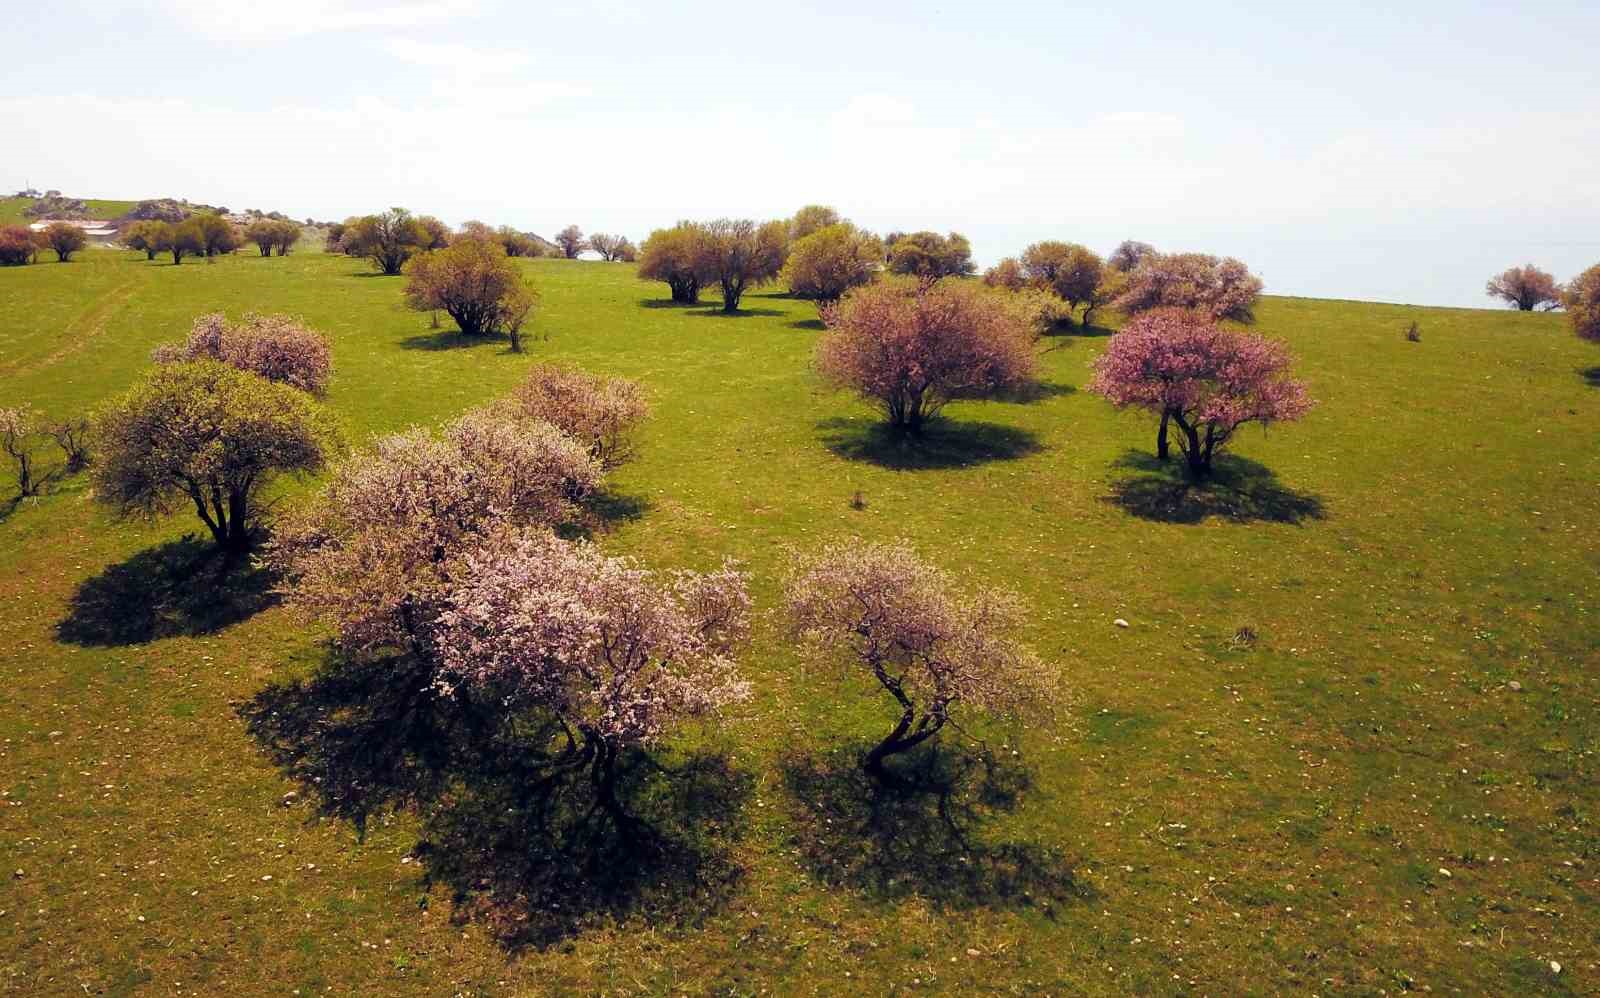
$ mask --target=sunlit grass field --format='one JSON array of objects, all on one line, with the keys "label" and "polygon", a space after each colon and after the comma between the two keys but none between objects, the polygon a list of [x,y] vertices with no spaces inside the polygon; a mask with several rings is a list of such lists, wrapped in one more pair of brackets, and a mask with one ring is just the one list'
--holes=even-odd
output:
[{"label": "sunlit grass field", "polygon": [[[510,389],[534,361],[552,357],[643,382],[654,404],[634,461],[615,474],[604,546],[662,569],[744,561],[761,618],[746,664],[758,696],[720,729],[691,732],[663,760],[724,756],[713,856],[623,900],[556,914],[452,901],[498,876],[491,857],[517,848],[490,811],[422,825],[406,812],[374,817],[364,828],[319,811],[316,786],[294,780],[261,736],[262,708],[323,668],[320,640],[260,594],[183,587],[166,567],[197,520],[119,523],[92,503],[85,475],[57,480],[45,496],[0,510],[0,987],[16,994],[235,993],[499,994],[1322,993],[1595,993],[1600,990],[1600,539],[1600,351],[1573,338],[1562,316],[1267,298],[1257,328],[1288,341],[1319,405],[1304,423],[1242,434],[1217,486],[1189,491],[1150,461],[1155,426],[1082,390],[1108,331],[1069,330],[1041,341],[1045,388],[1026,400],[956,404],[923,447],[910,451],[876,436],[868,409],[822,389],[808,367],[819,325],[810,303],[753,293],[739,315],[673,307],[626,264],[522,260],[542,296],[527,353],[460,341],[401,306],[402,279],[370,276],[360,261],[319,254],[148,263],[134,254],[90,250],[71,263],[0,269],[0,405],[27,400],[49,415],[84,413],[133,382],[157,343],[182,338],[196,313],[294,312],[332,337],[336,370],[328,400],[354,444],[412,424],[435,424]],[[948,803],[958,834],[930,800],[875,813],[831,758],[888,729],[893,713],[873,689],[800,664],[772,615],[791,551],[849,537],[905,539],[965,580],[1014,587],[1035,609],[1027,638],[1059,671],[1065,696],[1052,717],[950,731],[933,766],[998,759],[1004,794],[964,783]]]}]

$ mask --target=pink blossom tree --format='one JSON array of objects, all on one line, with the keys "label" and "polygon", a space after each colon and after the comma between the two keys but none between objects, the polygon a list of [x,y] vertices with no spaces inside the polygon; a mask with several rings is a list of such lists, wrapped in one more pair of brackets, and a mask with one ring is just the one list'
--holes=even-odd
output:
[{"label": "pink blossom tree", "polygon": [[948,574],[920,559],[908,545],[847,543],[829,546],[801,562],[786,589],[786,610],[792,634],[811,655],[842,665],[849,672],[869,676],[895,703],[900,713],[892,729],[863,759],[864,770],[880,781],[893,780],[883,761],[936,737],[963,703],[976,710],[1005,713],[1043,702],[1051,684],[1046,666],[1013,636],[1026,616],[1019,600],[1000,590],[959,591]]},{"label": "pink blossom tree", "polygon": [[567,542],[543,528],[498,532],[462,556],[453,585],[445,593],[433,636],[439,686],[449,692],[466,692],[512,713],[532,709],[554,716],[565,735],[565,745],[553,756],[554,767],[587,768],[600,803],[621,823],[627,820],[614,793],[618,755],[629,748],[652,746],[688,719],[718,715],[726,707],[750,699],[750,686],[739,675],[734,655],[747,637],[749,604],[745,577],[730,564],[706,575],[680,571],[664,584],[628,559],[606,556],[588,542]]},{"label": "pink blossom tree", "polygon": [[918,436],[927,421],[952,400],[990,397],[1029,384],[1035,375],[1034,332],[1016,308],[980,285],[926,282],[911,288],[900,282],[862,286],[822,311],[828,329],[818,342],[815,364],[822,378],[835,388],[852,390],[865,400],[880,407],[894,431]]},{"label": "pink blossom tree", "polygon": [[384,438],[342,464],[316,499],[283,519],[266,554],[266,561],[283,574],[285,601],[303,615],[332,625],[337,646],[351,656],[423,650],[442,598],[454,581],[459,556],[500,525],[555,525],[576,519],[580,501],[597,486],[602,472],[585,445],[546,422],[513,422],[481,409],[461,417],[438,434],[416,429]]},{"label": "pink blossom tree", "polygon": [[1490,279],[1486,286],[1486,294],[1504,301],[1508,305],[1521,311],[1548,310],[1559,307],[1562,303],[1562,289],[1552,275],[1531,264],[1520,267],[1513,267]]},{"label": "pink blossom tree", "polygon": [[1198,480],[1210,475],[1215,454],[1227,445],[1240,426],[1253,422],[1265,424],[1298,419],[1314,405],[1303,384],[1289,376],[1290,357],[1284,345],[1252,334],[1222,329],[1195,314],[1175,309],[1152,311],[1133,320],[1112,338],[1105,352],[1095,363],[1090,389],[1120,407],[1141,407],[1178,426],[1178,439],[1191,477]]},{"label": "pink blossom tree", "polygon": [[1130,314],[1161,308],[1181,308],[1201,313],[1214,320],[1226,319],[1246,323],[1254,320],[1254,307],[1263,287],[1262,281],[1237,259],[1194,253],[1145,255],[1127,276],[1120,295],[1111,304]]},{"label": "pink blossom tree", "polygon": [[615,469],[632,456],[631,434],[649,413],[649,406],[641,386],[628,378],[596,376],[570,365],[540,364],[534,366],[503,406],[503,410],[517,418],[540,420],[553,425],[587,446],[590,454],[605,470]]},{"label": "pink blossom tree", "polygon": [[195,318],[187,341],[182,344],[167,344],[156,348],[152,356],[159,364],[211,359],[318,396],[325,393],[331,370],[330,350],[327,338],[288,315],[247,313],[240,324],[230,324],[223,313],[210,313]]}]

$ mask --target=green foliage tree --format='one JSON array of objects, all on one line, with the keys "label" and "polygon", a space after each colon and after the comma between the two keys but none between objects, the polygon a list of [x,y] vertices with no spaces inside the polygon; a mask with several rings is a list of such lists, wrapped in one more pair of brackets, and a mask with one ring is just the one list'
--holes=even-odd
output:
[{"label": "green foliage tree", "polygon": [[814,230],[792,243],[781,277],[793,294],[822,302],[835,301],[848,290],[872,282],[881,266],[883,247],[877,238],[847,222],[841,222]]},{"label": "green foliage tree", "polygon": [[792,241],[798,241],[821,229],[833,226],[845,221],[836,210],[828,206],[814,204],[805,206],[798,210],[789,222],[789,236]]},{"label": "green foliage tree", "polygon": [[392,276],[400,274],[406,262],[415,254],[422,251],[433,240],[424,226],[404,208],[395,207],[384,213],[359,217],[347,222],[339,243],[346,254],[369,258],[381,274]]},{"label": "green foliage tree", "polygon": [[682,304],[696,304],[699,299],[699,292],[703,282],[699,267],[701,244],[706,238],[704,227],[697,223],[681,221],[672,228],[654,230],[646,240],[640,252],[638,275],[641,279],[666,282],[669,288],[672,300]]},{"label": "green foliage tree", "polygon": [[339,446],[339,437],[328,414],[306,393],[213,360],[159,365],[101,413],[95,425],[99,449],[94,471],[95,495],[122,515],[158,515],[189,502],[220,548],[235,553],[248,548],[261,511],[260,494],[274,475],[317,473]]},{"label": "green foliage tree", "polygon": [[888,263],[890,272],[934,280],[952,276],[967,276],[976,272],[976,266],[972,260],[970,244],[963,235],[952,232],[946,237],[927,230],[901,236],[888,250]]},{"label": "green foliage tree", "polygon": [[82,228],[67,222],[54,222],[41,231],[48,246],[56,252],[59,263],[69,262],[72,254],[84,248],[89,241]]},{"label": "green foliage tree", "polygon": [[447,248],[419,255],[408,264],[405,294],[409,306],[420,311],[442,310],[449,314],[463,334],[473,336],[504,332],[509,336],[513,350],[520,350],[520,330],[535,303],[535,294],[499,243],[476,239],[462,239]]},{"label": "green foliage tree", "polygon": [[721,287],[724,313],[735,312],[743,295],[749,288],[770,282],[778,276],[785,262],[788,242],[788,224],[782,220],[759,224],[747,219],[722,219],[703,225],[704,239],[699,242],[696,267],[705,283],[717,282]]}]

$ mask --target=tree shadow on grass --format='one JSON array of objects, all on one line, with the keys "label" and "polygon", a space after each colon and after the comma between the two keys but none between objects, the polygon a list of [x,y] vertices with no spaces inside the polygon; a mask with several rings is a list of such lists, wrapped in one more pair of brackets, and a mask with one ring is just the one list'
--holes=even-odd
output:
[{"label": "tree shadow on grass", "polygon": [[705,308],[706,302],[678,302],[670,298],[662,299],[647,299],[639,299],[639,307],[653,309],[688,310]]},{"label": "tree shadow on grass", "polygon": [[511,352],[509,336],[498,333],[494,334],[466,335],[456,330],[442,330],[414,335],[401,340],[400,347],[408,350],[441,351],[464,349],[476,349],[494,345],[503,346],[503,352]]},{"label": "tree shadow on grass", "polygon": [[826,327],[825,323],[819,318],[794,321],[787,324],[789,328],[811,331],[824,331]]},{"label": "tree shadow on grass", "polygon": [[1043,450],[1037,435],[1027,430],[993,423],[974,421],[954,422],[940,418],[929,423],[920,437],[909,437],[895,432],[881,421],[837,417],[817,423],[824,446],[836,455],[849,460],[859,460],[898,470],[924,470],[968,467],[994,461],[1015,460]]},{"label": "tree shadow on grass", "polygon": [[644,517],[655,505],[647,496],[624,493],[607,488],[588,497],[583,504],[583,515],[578,522],[558,528],[557,533],[570,539],[581,538],[591,538],[598,534],[606,533],[622,524],[634,522]]},{"label": "tree shadow on grass", "polygon": [[242,621],[275,604],[272,573],[251,563],[247,557],[230,557],[208,541],[192,535],[145,550],[81,583],[71,600],[69,614],[55,626],[58,639],[73,645],[99,647],[129,645],[178,636],[209,635]]},{"label": "tree shadow on grass", "polygon": [[1035,382],[1026,386],[1009,391],[996,396],[997,400],[1017,404],[1034,404],[1055,398],[1073,395],[1079,390],[1073,385],[1051,382]]},{"label": "tree shadow on grass", "polygon": [[822,882],[855,889],[875,899],[889,901],[917,896],[950,908],[1039,906],[1053,918],[1055,906],[1090,895],[1074,878],[1071,864],[1058,850],[1030,842],[996,841],[984,831],[993,818],[1016,810],[1033,785],[1027,767],[980,750],[949,749],[930,742],[890,763],[897,782],[881,785],[862,772],[861,759],[870,745],[848,746],[821,756],[792,757],[783,764],[783,777],[795,801],[794,838],[801,860]]},{"label": "tree shadow on grass", "polygon": [[1580,369],[1578,373],[1588,386],[1592,388],[1600,388],[1600,366],[1595,366],[1584,369]]},{"label": "tree shadow on grass", "polygon": [[1144,473],[1116,482],[1105,500],[1142,519],[1179,524],[1197,524],[1212,516],[1243,523],[1259,521],[1295,524],[1326,518],[1326,511],[1320,496],[1293,491],[1279,485],[1273,472],[1260,463],[1232,455],[1217,456],[1212,477],[1205,482],[1194,483],[1183,473],[1181,456],[1165,463],[1144,452],[1128,451],[1116,465]]},{"label": "tree shadow on grass", "polygon": [[442,886],[451,895],[455,920],[481,922],[509,949],[550,946],[592,927],[638,915],[658,924],[694,925],[722,908],[742,878],[733,854],[753,780],[715,753],[688,753],[662,763],[641,752],[627,753],[619,763],[617,795],[630,820],[621,825],[597,805],[586,773],[549,767],[556,725],[528,716],[509,726],[434,688],[428,671],[409,658],[367,664],[332,661],[313,679],[271,685],[239,708],[248,730],[319,814],[346,820],[362,835],[372,817],[396,810],[414,811],[420,818],[420,838],[412,854],[421,862],[425,887]]},{"label": "tree shadow on grass", "polygon": [[760,308],[739,308],[732,312],[725,311],[719,303],[708,307],[703,307],[688,313],[697,316],[728,319],[732,319],[756,317],[779,317],[789,314],[780,310]]}]

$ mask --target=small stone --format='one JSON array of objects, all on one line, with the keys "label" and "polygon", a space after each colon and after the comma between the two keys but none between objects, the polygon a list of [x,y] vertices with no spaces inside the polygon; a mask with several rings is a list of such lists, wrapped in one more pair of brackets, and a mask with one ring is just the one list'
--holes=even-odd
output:
[{"label": "small stone", "polygon": [[1442,876],[1446,878],[1451,878],[1452,876],[1451,871],[1445,868],[1439,868],[1438,873]]},{"label": "small stone", "polygon": [[19,868],[14,871],[14,878],[20,879],[25,876],[24,870]]},{"label": "small stone", "polygon": [[1507,683],[1508,689],[1512,692],[1521,692],[1523,688],[1522,685],[1519,681],[1514,680]]},{"label": "small stone", "polygon": [[263,875],[260,879],[264,882],[268,882],[273,879],[271,875]]},{"label": "small stone", "polygon": [[1558,961],[1552,960],[1549,963],[1552,973],[1559,975],[1562,971],[1562,966]]},{"label": "small stone", "polygon": [[1128,621],[1122,618],[1117,618],[1112,622],[1116,627],[1123,628],[1128,628],[1130,625]]},{"label": "small stone", "polygon": [[976,957],[981,955],[979,950],[972,948],[968,948],[965,953],[970,957]]}]

